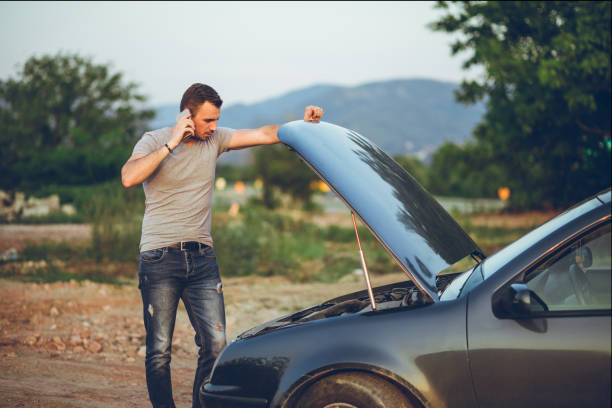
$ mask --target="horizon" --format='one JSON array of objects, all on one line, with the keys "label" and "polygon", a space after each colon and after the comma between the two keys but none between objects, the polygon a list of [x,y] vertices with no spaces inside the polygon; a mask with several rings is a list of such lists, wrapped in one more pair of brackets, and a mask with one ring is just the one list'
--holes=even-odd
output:
[{"label": "horizon", "polygon": [[[250,106],[274,99],[281,98],[290,94],[317,87],[322,87],[355,88],[372,84],[399,81],[427,81],[451,84],[459,86],[460,82],[423,77],[409,77],[401,78],[394,78],[364,82],[353,85],[349,85],[328,83],[317,83],[310,85],[292,89],[283,92],[276,95],[272,95],[262,99],[249,102],[237,102],[225,104],[225,100],[222,108],[227,108],[237,106]],[[152,108],[157,108],[164,107],[175,104],[178,106],[180,103],[181,94],[177,98],[177,102],[164,102],[156,105],[150,104],[144,104],[145,107]],[[219,94],[223,98],[222,91],[215,89]],[[462,104],[458,102],[456,103],[462,105]]]}]

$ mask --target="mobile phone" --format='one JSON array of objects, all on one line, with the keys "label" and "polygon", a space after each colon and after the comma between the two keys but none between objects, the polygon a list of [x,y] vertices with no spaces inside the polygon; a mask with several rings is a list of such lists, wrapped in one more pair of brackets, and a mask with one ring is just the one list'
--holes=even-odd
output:
[{"label": "mobile phone", "polygon": [[[187,116],[191,114],[190,110],[189,109],[185,109],[178,114],[177,113],[176,120],[177,122],[182,118]],[[195,137],[191,135],[185,136],[188,133],[186,132],[185,132],[183,137],[183,141],[186,141]]]},{"label": "mobile phone", "polygon": [[178,114],[177,114],[176,119],[177,123],[181,118],[188,116],[190,113],[189,109],[185,109]]}]

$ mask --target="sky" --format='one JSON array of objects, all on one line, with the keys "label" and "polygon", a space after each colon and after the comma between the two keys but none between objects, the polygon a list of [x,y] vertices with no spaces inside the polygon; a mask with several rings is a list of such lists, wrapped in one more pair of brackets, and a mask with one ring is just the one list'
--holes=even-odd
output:
[{"label": "sky", "polygon": [[0,2],[0,79],[14,78],[29,57],[62,52],[91,57],[94,63],[111,65],[113,72],[122,72],[126,81],[135,82],[148,98],[148,104],[154,106],[179,102],[184,90],[194,82],[202,82],[216,88],[226,106],[236,103],[253,103],[297,89],[321,83],[350,86],[377,81],[401,78],[428,78],[454,82],[481,75],[477,68],[467,72],[460,67],[466,55],[450,56],[450,45],[456,38],[446,33],[434,32],[426,26],[444,13],[434,7],[434,2],[308,2]]}]

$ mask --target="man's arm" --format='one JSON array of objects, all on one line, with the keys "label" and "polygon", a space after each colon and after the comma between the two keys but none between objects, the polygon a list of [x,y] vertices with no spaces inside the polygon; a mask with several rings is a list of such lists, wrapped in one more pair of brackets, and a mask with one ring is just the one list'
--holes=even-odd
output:
[{"label": "man's arm", "polygon": [[121,173],[122,183],[125,188],[130,188],[143,182],[151,175],[163,160],[167,157],[170,152],[164,145],[163,147],[147,155],[143,154],[135,154],[131,156],[121,169]]},{"label": "man's arm", "polygon": [[[231,149],[239,149],[247,147],[279,143],[277,132],[281,125],[269,125],[256,129],[246,129],[236,130],[232,136],[228,148]],[[318,123],[323,114],[323,110],[319,107],[315,106],[309,106],[305,108],[304,121]]]},{"label": "man's arm", "polygon": [[[130,188],[143,182],[152,174],[166,157],[170,154],[170,150],[165,145],[160,148],[148,154],[133,154],[124,165],[121,170],[122,183],[125,188]],[[191,114],[180,118],[172,129],[172,135],[170,141],[167,143],[169,148],[173,150],[182,142],[183,138],[194,134],[195,130],[195,126],[191,118]]]}]

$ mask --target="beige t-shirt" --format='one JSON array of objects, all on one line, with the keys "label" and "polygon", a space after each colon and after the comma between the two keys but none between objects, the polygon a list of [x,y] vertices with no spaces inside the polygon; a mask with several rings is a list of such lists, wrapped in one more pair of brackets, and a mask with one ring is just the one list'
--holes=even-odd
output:
[{"label": "beige t-shirt", "polygon": [[[227,150],[234,130],[229,128],[218,128],[217,132],[205,140],[199,140],[194,144],[189,146],[182,143],[174,149],[173,153],[168,155],[149,178],[143,182],[145,197],[145,213],[143,219],[140,252],[167,246],[182,241],[197,241],[212,246],[213,242],[211,235],[211,218],[213,187],[215,176],[216,159]],[[172,130],[168,127],[145,133],[133,148],[133,154],[149,154],[157,150],[170,140]]]}]

